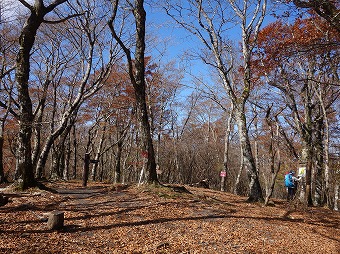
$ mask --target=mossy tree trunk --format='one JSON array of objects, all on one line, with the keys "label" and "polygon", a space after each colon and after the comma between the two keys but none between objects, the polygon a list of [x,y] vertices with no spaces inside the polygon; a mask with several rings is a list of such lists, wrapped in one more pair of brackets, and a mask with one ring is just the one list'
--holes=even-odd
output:
[{"label": "mossy tree trunk", "polygon": [[32,110],[32,103],[29,91],[30,59],[31,51],[33,47],[39,26],[44,22],[45,15],[51,12],[59,5],[67,1],[65,0],[56,0],[46,7],[44,5],[43,0],[35,0],[33,6],[24,1],[20,1],[24,6],[30,10],[30,14],[23,27],[19,37],[19,51],[16,60],[16,76],[15,78],[18,96],[19,111],[18,118],[19,125],[18,146],[18,163],[17,167],[18,173],[17,177],[22,180],[20,187],[24,189],[35,186],[36,182],[34,176],[32,158],[32,147],[31,142],[34,116]]}]

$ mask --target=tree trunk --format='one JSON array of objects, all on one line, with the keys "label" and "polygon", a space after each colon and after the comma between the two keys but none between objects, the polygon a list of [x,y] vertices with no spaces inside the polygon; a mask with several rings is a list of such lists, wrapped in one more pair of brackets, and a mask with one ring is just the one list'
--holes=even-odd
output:
[{"label": "tree trunk", "polygon": [[334,188],[334,205],[333,210],[337,211],[340,209],[338,208],[339,194],[340,186],[338,182],[336,180]]},{"label": "tree trunk", "polygon": [[32,104],[29,92],[29,85],[28,85],[30,70],[30,58],[31,50],[33,47],[38,29],[44,20],[44,16],[55,9],[59,5],[63,4],[67,0],[59,0],[46,7],[44,6],[43,1],[35,1],[33,7],[26,2],[25,6],[30,9],[30,14],[23,27],[19,39],[20,48],[16,60],[16,76],[15,78],[17,87],[19,111],[19,117],[18,154],[17,152],[18,159],[18,163],[17,167],[18,171],[18,177],[22,179],[22,184],[21,188],[24,189],[35,186],[36,182],[34,176],[32,158],[32,149],[31,142],[33,117]]},{"label": "tree trunk", "polygon": [[232,124],[233,112],[233,107],[231,106],[228,118],[227,123],[224,139],[224,153],[223,162],[224,170],[226,173],[226,177],[222,178],[223,180],[223,184],[221,181],[221,191],[225,191],[226,180],[228,179],[228,174],[230,174],[228,166],[229,162],[229,150],[231,129]]},{"label": "tree trunk", "polygon": [[73,156],[72,175],[73,179],[76,179],[77,177],[77,143],[76,132],[76,128],[74,124],[72,130],[73,136],[72,134],[73,142],[73,152],[74,158]]},{"label": "tree trunk", "polygon": [[35,182],[33,170],[31,147],[32,126],[33,122],[32,104],[29,92],[29,85],[28,85],[30,69],[30,52],[34,44],[36,34],[39,27],[43,20],[44,13],[39,13],[39,15],[32,11],[23,28],[19,38],[20,48],[16,60],[16,80],[18,96],[19,112],[19,124],[18,147],[18,177],[22,179],[22,184],[21,188],[24,189],[35,186]]},{"label": "tree trunk", "polygon": [[[265,205],[268,205],[268,203],[273,193],[276,181],[276,179],[281,167],[281,156],[280,145],[281,147],[279,135],[280,135],[280,127],[279,122],[276,114],[276,130],[274,135],[273,125],[273,121],[270,119],[270,115],[271,107],[269,107],[267,111],[265,119],[269,127],[270,131],[270,145],[269,149],[270,161],[270,169],[271,179],[270,186],[266,186],[266,190]],[[275,171],[275,157],[277,157],[277,168]],[[275,141],[276,139],[276,144],[274,143]]]},{"label": "tree trunk", "polygon": [[278,173],[280,170],[281,165],[281,161],[279,160],[278,162],[277,169],[272,172],[271,175],[271,183],[266,194],[265,202],[264,205],[268,205],[270,199],[273,193],[275,185],[276,180]]},{"label": "tree trunk", "polygon": [[[106,123],[105,123],[102,129],[100,138],[99,143],[97,148],[97,152],[96,152],[94,160],[97,161],[99,161],[101,152],[103,148],[103,146],[105,139],[106,127]],[[95,163],[92,165],[91,176],[92,181],[95,181],[96,179],[98,164],[99,163]]]},{"label": "tree trunk", "polygon": [[301,185],[301,189],[300,200],[306,205],[313,205],[311,191],[311,184],[312,154],[312,147],[310,147],[307,143],[303,141],[302,143],[301,162],[306,165],[306,177],[302,180]]},{"label": "tree trunk", "polygon": [[[6,111],[5,112],[3,116],[0,120],[0,183],[7,183],[8,181],[6,177],[5,176],[4,169],[3,152],[4,140],[4,136],[5,122],[9,113],[11,106],[11,99],[8,102]],[[12,91],[13,86],[11,86],[9,90],[10,90],[9,94],[11,98]]]},{"label": "tree trunk", "polygon": [[62,152],[59,146],[60,145],[54,147],[56,148],[52,150],[52,154],[51,169],[49,178],[53,180],[57,180],[61,179],[61,174],[59,166],[60,165],[61,157]]},{"label": "tree trunk", "polygon": [[70,132],[67,136],[67,140],[65,154],[64,166],[64,170],[62,175],[62,179],[68,181],[69,179],[70,160],[71,156],[71,134]]},{"label": "tree trunk", "polygon": [[247,172],[249,183],[249,189],[248,202],[264,201],[258,175],[255,164],[254,158],[253,156],[246,124],[246,120],[244,110],[244,105],[242,104],[235,107],[235,118],[238,125],[238,130],[239,134],[240,144],[242,148],[242,155],[244,162],[244,166]]},{"label": "tree trunk", "polygon": [[[48,156],[54,142],[54,138],[51,136],[50,135],[47,139],[45,144],[40,154],[39,159],[37,163],[36,171],[38,175],[41,175],[46,164]],[[55,156],[54,152],[52,157]],[[52,162],[54,159],[55,158],[52,158]]]},{"label": "tree trunk", "polygon": [[108,23],[113,36],[123,49],[128,59],[129,73],[130,78],[133,85],[135,94],[138,120],[141,124],[141,134],[143,142],[142,149],[147,156],[146,164],[147,178],[148,183],[158,183],[158,179],[157,177],[155,155],[148,114],[147,110],[146,97],[145,70],[145,31],[146,13],[144,7],[144,0],[135,0],[133,12],[135,20],[136,31],[135,42],[136,43],[134,57],[135,55],[135,61],[133,62],[130,50],[119,37],[116,32],[113,23],[116,17],[118,7],[118,0],[116,1],[112,1],[113,9],[114,13]]},{"label": "tree trunk", "polygon": [[[322,165],[324,170],[324,191],[323,195],[326,200],[328,207],[331,207],[330,185],[329,166],[329,126],[327,110],[324,101],[322,97],[322,88],[319,83],[317,89],[314,85],[313,87],[319,100],[321,110],[323,117],[323,122],[320,122],[319,135],[321,136],[320,139],[320,146],[323,155]],[[321,133],[325,134],[322,137]],[[322,132],[322,127],[324,127],[323,131]]]},{"label": "tree trunk", "polygon": [[[34,145],[33,149],[32,160],[33,168],[36,168],[37,163],[38,159],[38,156],[40,152],[41,148],[41,126],[40,121],[41,123],[42,118],[38,118],[37,123],[36,121],[36,125],[34,128]],[[40,175],[36,174],[37,178],[41,178],[42,174],[42,172]]]},{"label": "tree trunk", "polygon": [[[61,122],[61,125],[52,133],[48,136],[41,152],[37,164],[36,170],[37,174],[41,174],[42,173],[47,161],[48,156],[53,144],[58,137],[60,137],[60,142],[62,143],[58,144],[62,147],[64,147],[65,140],[67,136],[70,132],[72,127],[74,126],[74,122],[76,117],[78,108],[75,108],[73,112],[71,114],[70,112],[64,116]],[[63,149],[58,147],[55,149]],[[61,178],[61,173],[60,176]]]},{"label": "tree trunk", "polygon": [[[43,87],[43,94],[41,99],[39,100],[38,109],[37,113],[35,113],[34,136],[34,144],[32,158],[33,169],[35,169],[37,164],[39,154],[41,150],[41,132],[43,116],[46,102],[47,90],[51,82],[52,81],[48,79],[44,82]],[[36,174],[36,178],[41,178],[42,174]],[[55,118],[52,118],[52,122],[53,120]]]},{"label": "tree trunk", "polygon": [[7,181],[6,176],[5,178],[3,163],[3,147],[4,139],[2,133],[2,129],[0,132],[1,132],[0,137],[0,183],[6,183]]},{"label": "tree trunk", "polygon": [[52,152],[52,158],[53,158],[51,171],[51,175],[53,179],[62,179],[65,165],[65,152],[66,154],[65,147],[65,143],[71,129],[72,125],[70,124],[64,131],[60,136],[58,144],[54,146],[55,148]]},{"label": "tree trunk", "polygon": [[117,142],[117,152],[115,156],[115,168],[114,183],[120,183],[121,181],[121,161],[123,145],[123,141],[122,140],[119,140],[118,144]]},{"label": "tree trunk", "polygon": [[315,160],[313,169],[311,182],[313,186],[312,187],[313,192],[314,194],[313,199],[313,203],[315,206],[319,206],[323,204],[326,201],[325,196],[323,180],[322,176],[322,172],[324,165],[324,158],[323,137],[322,133],[323,127],[323,118],[318,117],[321,119],[316,122],[314,138],[315,138],[314,145],[313,144],[314,150],[314,160]]},{"label": "tree trunk", "polygon": [[234,189],[234,194],[239,195],[241,194],[239,190],[240,189],[240,185],[241,175],[244,168],[244,159],[242,155],[243,154],[241,145],[240,147],[240,165],[237,175],[235,182]]},{"label": "tree trunk", "polygon": [[85,187],[87,186],[88,179],[89,173],[90,158],[90,154],[88,153],[86,153],[84,159],[83,173],[82,186]]},{"label": "tree trunk", "polygon": [[137,105],[137,109],[139,112],[138,116],[140,119],[142,132],[142,136],[144,144],[144,148],[147,153],[147,161],[146,170],[148,174],[147,181],[151,183],[159,182],[158,181],[156,170],[156,165],[155,156],[151,132],[146,103],[146,96],[145,89],[146,91],[145,76],[145,65],[144,61],[145,55],[145,29],[146,13],[144,9],[144,0],[135,0],[135,8],[134,13],[136,24],[136,45],[135,56],[136,60],[135,65],[135,78],[134,87]]}]

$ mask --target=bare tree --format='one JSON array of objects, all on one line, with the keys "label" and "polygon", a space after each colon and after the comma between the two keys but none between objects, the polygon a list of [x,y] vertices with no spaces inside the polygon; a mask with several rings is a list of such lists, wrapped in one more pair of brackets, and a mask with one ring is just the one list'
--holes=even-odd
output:
[{"label": "bare tree", "polygon": [[117,17],[118,10],[121,8],[119,0],[111,0],[113,13],[108,23],[113,37],[119,44],[125,53],[129,71],[130,80],[134,88],[138,117],[141,124],[141,132],[143,143],[143,152],[147,158],[146,159],[146,170],[148,174],[147,181],[150,183],[154,183],[158,182],[156,167],[155,155],[148,114],[146,102],[145,66],[145,29],[146,13],[144,7],[144,0],[135,0],[134,2],[126,1],[127,5],[126,8],[133,13],[135,24],[135,44],[134,61],[132,58],[132,54],[130,49],[123,41],[116,29],[115,24]]},{"label": "bare tree", "polygon": [[[254,6],[247,1],[230,1],[226,3],[223,1],[210,1],[190,0],[186,6],[181,7],[169,1],[166,9],[168,14],[177,21],[178,24],[199,38],[205,48],[200,56],[203,61],[217,71],[222,81],[225,90],[233,104],[234,116],[237,123],[243,161],[249,178],[249,201],[254,201],[263,200],[262,192],[248,134],[245,110],[246,103],[250,95],[252,86],[251,81],[252,76],[251,71],[250,61],[254,45],[253,42],[256,38],[264,17],[266,8],[266,0],[262,1],[255,1]],[[242,67],[243,71],[241,80],[232,74],[237,72],[231,43],[227,38],[226,32],[233,26],[235,22],[240,25],[242,33],[242,54],[243,62]]]},{"label": "bare tree", "polygon": [[269,201],[272,196],[277,176],[280,170],[281,164],[280,138],[280,127],[278,119],[278,113],[273,117],[274,121],[271,117],[271,111],[272,107],[268,107],[265,118],[266,122],[269,127],[270,136],[269,145],[269,149],[270,171],[270,182],[267,187],[266,190],[265,205],[268,205]]},{"label": "bare tree", "polygon": [[[22,179],[22,183],[20,187],[23,189],[36,185],[34,177],[32,160],[31,156],[32,149],[31,145],[32,129],[32,124],[34,119],[32,109],[32,103],[29,91],[30,59],[31,51],[35,42],[37,32],[42,23],[46,23],[45,16],[55,10],[59,6],[68,0],[56,0],[45,6],[43,0],[35,0],[33,6],[24,0],[18,0],[22,5],[28,9],[30,13],[20,33],[19,42],[20,48],[16,60],[16,82],[18,94],[19,112],[19,116],[18,155],[18,168],[19,178]],[[54,21],[56,22],[60,22],[64,20]]]},{"label": "bare tree", "polygon": [[[54,104],[51,116],[51,129],[50,133],[46,138],[37,163],[36,172],[37,176],[41,175],[45,166],[48,155],[54,143],[59,137],[59,144],[55,147],[59,147],[60,151],[56,151],[59,155],[63,155],[64,143],[72,128],[76,120],[79,110],[86,100],[90,98],[100,90],[105,85],[105,81],[108,77],[113,63],[116,59],[118,52],[113,44],[108,42],[106,36],[108,32],[104,30],[108,27],[99,14],[103,12],[102,5],[97,1],[90,1],[82,4],[78,3],[68,7],[78,13],[84,13],[84,15],[79,16],[67,21],[64,26],[56,27],[56,34],[60,37],[62,42],[56,50],[58,52],[63,50],[69,53],[60,60],[64,68],[59,68],[57,78],[52,79]],[[59,163],[55,165],[62,165],[65,163]],[[62,98],[56,98],[57,94]],[[61,176],[62,170],[58,170]]]},{"label": "bare tree", "polygon": [[[0,32],[1,30],[0,39],[0,90],[1,96],[0,103],[0,107],[4,109],[0,117],[0,183],[8,181],[7,180],[4,174],[4,164],[3,157],[4,140],[5,124],[7,119],[11,114],[14,118],[18,117],[15,111],[12,107],[15,106],[15,102],[13,99],[13,94],[14,84],[12,76],[14,72],[15,68],[15,52],[16,38],[18,30],[15,25],[8,24],[3,21],[0,16]],[[0,9],[0,15],[2,10]]]}]

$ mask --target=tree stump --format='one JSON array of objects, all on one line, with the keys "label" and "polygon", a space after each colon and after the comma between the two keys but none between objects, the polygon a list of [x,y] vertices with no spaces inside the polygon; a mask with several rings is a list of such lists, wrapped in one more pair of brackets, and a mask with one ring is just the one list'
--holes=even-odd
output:
[{"label": "tree stump", "polygon": [[54,211],[49,214],[49,215],[47,223],[47,227],[49,230],[60,229],[64,226],[64,212],[58,211]]},{"label": "tree stump", "polygon": [[2,206],[6,205],[9,201],[8,197],[4,196],[1,194],[0,195],[0,206]]}]

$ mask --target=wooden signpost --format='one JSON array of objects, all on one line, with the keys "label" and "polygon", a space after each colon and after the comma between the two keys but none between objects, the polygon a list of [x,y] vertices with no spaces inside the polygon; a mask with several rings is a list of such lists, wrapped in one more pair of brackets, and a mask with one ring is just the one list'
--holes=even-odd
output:
[{"label": "wooden signpost", "polygon": [[90,154],[88,153],[86,153],[84,159],[83,177],[83,179],[82,186],[85,187],[87,186],[87,184],[89,172],[90,163],[98,163],[99,161],[100,160],[96,160],[90,159]]},{"label": "wooden signpost", "polygon": [[227,172],[223,170],[223,171],[220,172],[221,182],[221,189],[219,190],[224,191],[225,189],[225,179],[227,175]]}]

